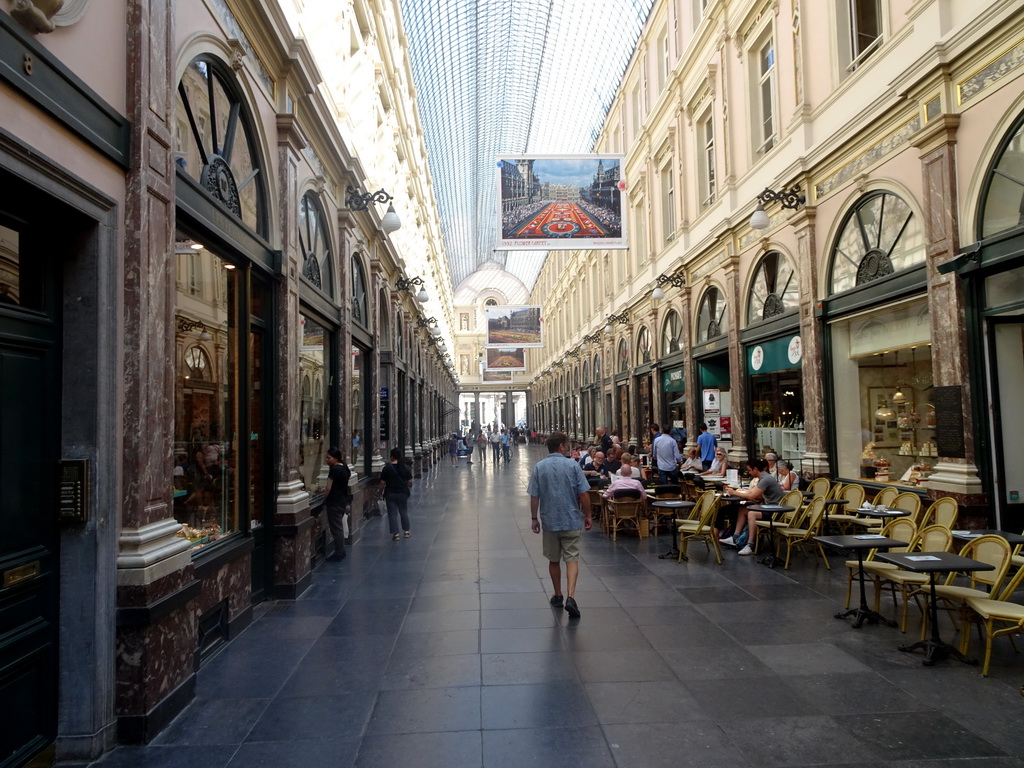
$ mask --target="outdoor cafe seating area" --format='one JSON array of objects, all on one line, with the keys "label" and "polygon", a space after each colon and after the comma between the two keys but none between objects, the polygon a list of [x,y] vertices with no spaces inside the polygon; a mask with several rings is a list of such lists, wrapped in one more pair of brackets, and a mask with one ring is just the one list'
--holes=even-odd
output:
[{"label": "outdoor cafe seating area", "polygon": [[[1017,648],[1013,637],[1024,633],[1024,553],[1024,535],[1015,531],[957,529],[959,510],[956,500],[945,496],[925,505],[918,494],[887,487],[874,494],[858,484],[816,479],[804,491],[790,490],[777,505],[757,505],[727,494],[725,487],[736,485],[736,478],[683,474],[677,483],[660,484],[652,480],[644,480],[645,490],[616,489],[610,498],[604,498],[609,481],[592,478],[588,494],[595,523],[613,542],[621,536],[664,537],[670,546],[659,558],[687,562],[694,546],[704,545],[708,567],[717,567],[734,554],[720,542],[731,529],[740,503],[762,514],[748,534],[759,564],[785,569],[832,568],[839,557],[847,575],[846,606],[834,615],[860,630],[866,623],[898,629],[901,635],[893,638],[901,652],[922,652],[922,662],[929,666],[946,657],[978,665],[971,648],[981,649],[980,674],[988,676],[993,644],[1003,638]],[[904,642],[907,638],[919,634],[920,640]]]}]

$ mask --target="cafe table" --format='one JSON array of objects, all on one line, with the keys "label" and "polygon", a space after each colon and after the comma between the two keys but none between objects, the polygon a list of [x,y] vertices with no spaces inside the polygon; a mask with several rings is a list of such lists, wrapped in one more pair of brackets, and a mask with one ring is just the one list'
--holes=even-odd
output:
[{"label": "cafe table", "polygon": [[1013,547],[1024,543],[1024,535],[1017,533],[1008,532],[994,529],[977,529],[975,530],[955,530],[951,531],[952,537],[957,540],[968,541],[983,535],[995,535],[1003,538]]},{"label": "cafe table", "polygon": [[[898,646],[898,650],[906,652],[925,649],[925,657],[922,662],[925,666],[930,666],[940,659],[951,656],[965,663],[974,665],[978,663],[977,659],[965,655],[952,645],[942,641],[939,634],[937,602],[935,588],[937,575],[955,572],[969,572],[994,570],[994,565],[947,552],[880,553],[876,556],[878,560],[891,563],[911,572],[929,574],[929,593],[928,616],[931,625],[930,638],[910,644]],[[966,626],[962,631],[969,631]]]},{"label": "cafe table", "polygon": [[[690,510],[695,506],[695,502],[682,500],[662,500],[652,502],[651,506],[657,508],[679,510]],[[680,554],[678,548],[678,526],[674,523],[670,526],[672,533],[672,542],[671,549],[667,552],[657,557],[660,559],[678,558]],[[688,560],[685,556],[681,559]]]},{"label": "cafe table", "polygon": [[897,626],[897,622],[886,618],[868,607],[866,596],[863,565],[864,561],[864,552],[871,549],[885,549],[902,546],[906,546],[906,542],[886,537],[880,534],[861,534],[857,535],[828,535],[814,536],[815,540],[834,548],[856,552],[858,562],[860,602],[858,607],[835,614],[835,618],[841,619],[854,615],[853,628],[860,628],[865,621],[880,622],[892,627]]},{"label": "cafe table", "polygon": [[[747,510],[761,513],[763,516],[767,516],[769,523],[768,533],[770,540],[769,554],[767,555],[758,562],[772,568],[783,562],[783,559],[775,556],[774,551],[774,525],[775,515],[779,513],[787,513],[795,511],[795,507],[773,504],[762,504],[758,505],[748,505]],[[748,516],[748,528],[752,527]]]}]

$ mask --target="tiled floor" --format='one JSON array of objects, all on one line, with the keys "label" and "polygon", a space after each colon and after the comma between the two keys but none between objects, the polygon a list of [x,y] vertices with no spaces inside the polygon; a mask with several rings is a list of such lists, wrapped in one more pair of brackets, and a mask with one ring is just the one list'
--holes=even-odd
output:
[{"label": "tiled floor", "polygon": [[[924,668],[920,655],[897,652],[896,644],[917,635],[917,613],[906,637],[889,627],[869,625],[857,631],[833,616],[845,598],[846,570],[837,554],[831,572],[809,558],[798,558],[789,573],[728,552],[721,567],[698,546],[688,564],[657,559],[668,538],[639,540],[627,534],[614,544],[597,529],[585,535],[577,598],[583,615],[577,622],[547,604],[550,587],[538,537],[529,531],[528,467],[545,452],[531,447],[506,466],[441,464],[416,484],[412,501],[413,539],[391,542],[384,519],[370,521],[344,561],[320,567],[312,587],[298,601],[263,604],[253,625],[202,669],[196,699],[149,747],[117,749],[95,766],[241,767],[354,766],[358,768],[513,767],[803,766],[807,765],[1024,767],[1024,657],[1016,656],[1007,640],[998,641],[990,679],[954,660]],[[944,618],[942,628],[950,640],[955,632]]]}]

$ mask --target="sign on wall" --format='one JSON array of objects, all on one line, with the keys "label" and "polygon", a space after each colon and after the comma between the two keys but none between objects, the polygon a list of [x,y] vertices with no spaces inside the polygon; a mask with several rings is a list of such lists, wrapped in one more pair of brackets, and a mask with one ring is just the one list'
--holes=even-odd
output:
[{"label": "sign on wall", "polygon": [[526,371],[525,349],[521,347],[510,348],[506,347],[488,347],[486,351],[486,370]]},{"label": "sign on wall", "polygon": [[497,161],[497,178],[501,217],[498,226],[497,248],[521,250],[536,249],[624,249],[629,247],[623,208],[625,184],[621,169],[623,155],[588,154],[584,155],[538,155],[500,156]]},{"label": "sign on wall", "polygon": [[534,348],[543,346],[541,314],[541,306],[526,306],[504,305],[486,307],[487,329],[486,347],[527,347]]}]

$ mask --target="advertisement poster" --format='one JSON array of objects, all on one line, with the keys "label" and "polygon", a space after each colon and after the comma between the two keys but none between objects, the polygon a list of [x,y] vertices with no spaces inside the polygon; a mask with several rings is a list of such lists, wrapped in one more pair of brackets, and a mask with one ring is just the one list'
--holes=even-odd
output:
[{"label": "advertisement poster", "polygon": [[719,389],[703,389],[703,411],[707,414],[717,414],[721,412],[721,393]]},{"label": "advertisement poster", "polygon": [[485,307],[487,319],[487,335],[485,347],[521,348],[528,347],[534,348],[543,346],[541,310],[541,306],[525,306],[503,305]]},{"label": "advertisement poster", "polygon": [[501,217],[498,226],[497,248],[518,250],[587,249],[627,249],[628,239],[623,212],[623,193],[626,187],[621,174],[622,155],[589,154],[585,155],[535,155],[498,157],[497,178]]},{"label": "advertisement poster", "polygon": [[484,383],[493,382],[512,382],[512,371],[489,371],[485,370],[483,373],[482,379]]},{"label": "advertisement poster", "polygon": [[486,349],[486,370],[526,371],[525,349],[521,347],[512,348],[500,347],[491,347]]}]

